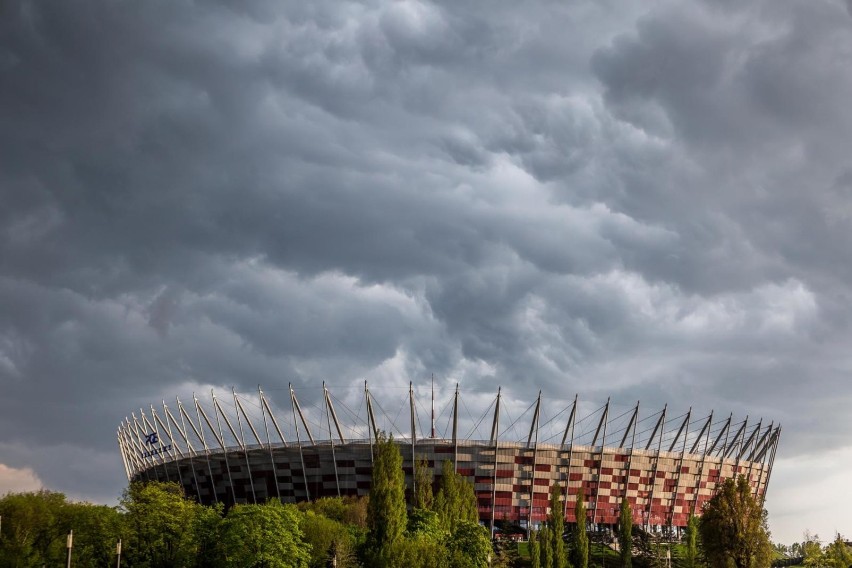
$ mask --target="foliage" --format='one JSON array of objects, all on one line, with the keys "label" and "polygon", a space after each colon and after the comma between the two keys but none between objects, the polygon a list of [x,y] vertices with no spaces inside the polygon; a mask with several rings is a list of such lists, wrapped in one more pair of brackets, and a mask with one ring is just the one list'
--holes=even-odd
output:
[{"label": "foliage", "polygon": [[541,568],[541,558],[538,532],[534,530],[530,530],[529,539],[529,550],[531,562],[531,568]]},{"label": "foliage", "polygon": [[551,487],[549,507],[550,505],[550,512],[548,516],[548,522],[551,528],[551,538],[552,542],[551,547],[552,560],[551,565],[554,568],[565,568],[566,562],[565,544],[563,539],[564,527],[564,511],[561,501],[561,488],[558,483]]},{"label": "foliage", "polygon": [[825,565],[835,568],[849,568],[852,564],[852,551],[838,532],[834,541],[826,546],[823,557]]},{"label": "foliage", "polygon": [[438,541],[444,538],[447,534],[442,525],[441,520],[436,512],[430,510],[418,509],[414,509],[408,516],[408,520],[407,533],[412,536],[424,536]]},{"label": "foliage", "polygon": [[725,566],[730,562],[738,568],[757,568],[769,565],[772,553],[765,513],[751,493],[751,488],[745,476],[741,476],[736,480],[728,478],[714,497],[705,505],[699,526],[702,550],[712,566]]},{"label": "foliage", "polygon": [[822,563],[822,559],[823,553],[818,534],[811,534],[808,530],[804,534],[804,539],[800,546],[800,551],[803,558],[803,564],[806,566],[820,566]]},{"label": "foliage", "polygon": [[462,476],[455,472],[452,462],[446,460],[442,465],[442,472],[439,491],[434,501],[434,510],[438,513],[444,527],[448,532],[454,532],[459,522],[466,521],[478,523],[478,515],[476,499],[472,484]]},{"label": "foliage", "polygon": [[390,567],[423,568],[450,568],[449,554],[447,548],[433,539],[420,535],[398,538],[389,548],[385,558],[379,559],[383,564],[373,561],[367,565],[371,567],[385,565]]},{"label": "foliage", "polygon": [[461,519],[451,535],[447,546],[451,556],[451,567],[456,568],[485,568],[493,552],[488,530],[477,523]]},{"label": "foliage", "polygon": [[66,533],[62,524],[62,510],[67,505],[64,494],[45,491],[36,492],[7,495],[0,500],[0,514],[3,518],[3,538],[0,544],[0,566],[40,566],[44,563],[52,563],[57,559],[56,554],[60,548],[64,551],[65,537]]},{"label": "foliage", "polygon": [[394,542],[402,536],[407,524],[405,497],[404,473],[402,469],[402,457],[398,447],[393,441],[393,437],[381,435],[377,441],[375,448],[367,521],[369,530],[368,547],[373,555],[384,556]]},{"label": "foliage", "polygon": [[539,533],[539,541],[542,568],[551,568],[553,565],[553,553],[551,531],[549,527],[545,525],[541,529]]},{"label": "foliage", "polygon": [[632,564],[632,549],[633,545],[632,532],[633,521],[632,514],[629,503],[626,497],[621,502],[617,536],[619,547],[621,561],[624,568],[631,568]]},{"label": "foliage", "polygon": [[222,524],[221,538],[224,566],[238,568],[308,568],[310,559],[310,546],[303,542],[299,521],[300,514],[295,506],[282,504],[273,500],[264,505],[236,505],[230,509]]},{"label": "foliage", "polygon": [[333,519],[319,515],[311,510],[300,516],[300,526],[304,540],[311,547],[310,564],[311,568],[325,568],[329,559],[333,557],[336,549],[340,548],[352,550],[355,544],[353,536],[345,525]]},{"label": "foliage", "polygon": [[572,565],[576,568],[587,568],[589,559],[589,544],[588,535],[586,529],[586,512],[583,489],[581,486],[576,498],[575,513],[576,525],[573,534],[571,554]]},{"label": "foliage", "polygon": [[166,568],[192,566],[198,551],[198,545],[196,537],[196,518],[203,507],[184,497],[182,487],[176,483],[137,482],[130,485],[121,499],[121,505],[125,512],[127,563],[135,567],[154,568]]},{"label": "foliage", "polygon": [[699,519],[690,514],[685,533],[685,543],[684,564],[685,568],[698,568],[701,564],[698,555],[698,545]]},{"label": "foliage", "polygon": [[416,459],[414,476],[415,482],[414,507],[420,509],[431,509],[433,504],[433,477],[431,468],[427,460],[423,456],[417,460]]}]

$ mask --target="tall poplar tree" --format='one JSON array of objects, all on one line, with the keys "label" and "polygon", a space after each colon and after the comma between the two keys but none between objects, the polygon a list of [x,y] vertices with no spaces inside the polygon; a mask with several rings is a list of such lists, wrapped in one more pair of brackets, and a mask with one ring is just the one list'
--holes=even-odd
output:
[{"label": "tall poplar tree", "polygon": [[404,533],[407,523],[404,476],[402,468],[402,457],[392,437],[385,437],[383,433],[379,437],[375,446],[371,488],[370,488],[368,508],[369,548],[374,553],[383,557],[390,548]]},{"label": "tall poplar tree", "polygon": [[414,497],[414,507],[418,509],[431,509],[433,505],[433,477],[431,469],[426,458],[421,456],[416,462],[414,475],[416,491]]},{"label": "tall poplar tree", "polygon": [[530,528],[529,539],[529,550],[531,562],[531,568],[541,568],[541,559],[538,532]]},{"label": "tall poplar tree", "polygon": [[633,522],[631,509],[628,501],[625,496],[621,502],[618,532],[618,539],[621,559],[623,568],[632,568],[632,548],[633,544],[632,533]]},{"label": "tall poplar tree", "polygon": [[443,462],[439,493],[434,500],[434,510],[439,514],[443,527],[450,532],[454,532],[459,522],[466,521],[477,523],[479,522],[476,497],[471,482],[455,472],[452,462],[448,460]]},{"label": "tall poplar tree", "polygon": [[589,542],[586,527],[586,512],[583,488],[580,486],[576,499],[575,511],[576,525],[573,536],[572,557],[572,563],[575,568],[588,568],[589,550]]},{"label": "tall poplar tree", "polygon": [[697,517],[690,515],[686,528],[685,543],[685,568],[698,568],[699,564],[698,555],[698,529],[699,521]]},{"label": "tall poplar tree", "polygon": [[561,502],[561,488],[557,482],[551,487],[550,498],[550,512],[548,516],[548,522],[551,528],[552,550],[552,568],[565,568],[566,564],[565,545],[563,538],[564,528],[564,523],[563,508]]},{"label": "tall poplar tree", "polygon": [[540,553],[543,568],[551,568],[553,565],[553,555],[551,534],[552,530],[547,526],[543,526],[539,533]]}]

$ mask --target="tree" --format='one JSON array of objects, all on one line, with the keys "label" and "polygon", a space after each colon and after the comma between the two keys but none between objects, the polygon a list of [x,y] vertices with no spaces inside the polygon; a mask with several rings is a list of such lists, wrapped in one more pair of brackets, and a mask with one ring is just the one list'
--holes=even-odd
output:
[{"label": "tree", "polygon": [[232,568],[308,568],[310,560],[310,547],[302,539],[303,535],[299,525],[300,514],[294,506],[282,504],[276,500],[270,500],[266,505],[234,505],[223,520],[221,541],[225,567]]},{"label": "tree", "polygon": [[442,472],[439,492],[434,501],[434,509],[439,515],[446,531],[454,532],[459,522],[464,521],[478,523],[477,503],[472,484],[462,476],[455,472],[452,462],[446,460],[442,465]]},{"label": "tree", "polygon": [[0,499],[0,514],[4,518],[2,539],[0,539],[0,566],[40,566],[46,563],[52,564],[59,559],[54,557],[60,543],[64,549],[65,534],[60,527],[62,511],[66,504],[65,496],[60,493],[45,491],[27,493],[11,494]]},{"label": "tree", "polygon": [[583,488],[580,487],[577,495],[575,507],[575,513],[576,525],[573,536],[571,555],[574,568],[588,568],[589,546],[588,536],[586,530],[586,512]]},{"label": "tree", "polygon": [[431,509],[433,504],[433,477],[431,469],[427,460],[423,456],[416,461],[414,478],[415,482],[414,508],[421,509]]},{"label": "tree", "polygon": [[[368,508],[368,547],[373,554],[382,557],[394,542],[402,536],[406,528],[407,520],[405,497],[404,473],[402,469],[402,457],[392,437],[380,435],[375,446],[371,488],[370,488]],[[382,563],[377,557],[374,562]]]},{"label": "tree", "polygon": [[730,562],[738,568],[761,568],[768,565],[771,557],[771,548],[765,513],[751,493],[751,487],[745,476],[740,476],[737,480],[727,479],[720,490],[705,505],[699,526],[702,550],[712,566],[725,566]]},{"label": "tree", "polygon": [[551,533],[551,529],[546,525],[541,528],[539,535],[539,541],[542,568],[552,568],[553,564],[553,553]]},{"label": "tree", "polygon": [[488,530],[476,522],[464,520],[458,522],[456,529],[450,537],[447,547],[451,556],[451,567],[456,568],[486,568],[490,557],[493,552]]},{"label": "tree", "polygon": [[698,568],[699,564],[698,551],[698,541],[699,519],[691,514],[687,523],[685,534],[685,556],[684,560],[685,564],[685,568]]},{"label": "tree", "polygon": [[551,486],[550,499],[550,511],[548,517],[548,522],[551,528],[552,552],[552,564],[553,568],[565,568],[566,564],[565,545],[563,538],[564,528],[564,521],[563,508],[561,502],[561,488],[558,483]]},{"label": "tree", "polygon": [[125,491],[120,503],[126,513],[125,518],[127,532],[125,534],[123,555],[128,565],[150,568],[164,568],[192,566],[199,548],[196,536],[197,517],[204,507],[186,498],[180,485],[176,483],[146,482],[137,482],[131,484]]},{"label": "tree", "polygon": [[541,560],[539,540],[537,531],[531,529],[529,536],[529,550],[531,561],[531,568],[541,568]]},{"label": "tree", "polygon": [[818,534],[811,534],[810,531],[805,531],[804,535],[804,539],[800,546],[801,554],[803,558],[803,564],[807,566],[818,566],[822,564],[822,559],[823,553]]},{"label": "tree", "polygon": [[823,556],[825,564],[834,568],[849,568],[852,564],[852,553],[842,537],[838,532],[835,539],[831,544],[827,545]]},{"label": "tree", "polygon": [[633,544],[632,533],[633,522],[631,509],[628,500],[624,497],[621,503],[617,538],[618,538],[621,561],[624,568],[631,568],[632,564],[632,548]]},{"label": "tree", "polygon": [[[310,568],[325,568],[329,559],[334,556],[335,547],[353,545],[351,535],[346,526],[335,520],[317,514],[312,511],[307,511],[300,517],[300,527],[303,533],[303,540],[310,545]],[[347,542],[341,545],[343,541]]]}]

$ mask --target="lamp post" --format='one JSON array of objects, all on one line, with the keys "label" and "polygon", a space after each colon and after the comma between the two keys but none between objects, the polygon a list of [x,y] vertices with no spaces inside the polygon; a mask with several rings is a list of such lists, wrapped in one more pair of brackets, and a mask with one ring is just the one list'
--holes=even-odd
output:
[{"label": "lamp post", "polygon": [[66,545],[67,551],[67,568],[71,568],[71,562],[73,542],[73,528],[67,536],[67,541]]},{"label": "lamp post", "polygon": [[122,546],[121,539],[119,539],[116,546],[117,562],[117,568],[120,568],[121,562],[121,550]]}]

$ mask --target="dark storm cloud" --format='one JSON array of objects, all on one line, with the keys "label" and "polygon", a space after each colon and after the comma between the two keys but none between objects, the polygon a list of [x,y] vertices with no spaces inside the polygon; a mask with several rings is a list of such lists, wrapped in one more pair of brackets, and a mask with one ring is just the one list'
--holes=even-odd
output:
[{"label": "dark storm cloud", "polygon": [[[6,5],[0,23],[0,200],[0,426],[7,435],[0,461],[14,473],[84,497],[107,499],[119,493],[122,478],[111,432],[126,414],[153,401],[212,388],[251,392],[260,383],[274,391],[293,381],[309,402],[323,379],[344,386],[368,378],[389,392],[435,373],[441,386],[459,382],[483,409],[499,383],[518,401],[538,387],[558,398],[643,400],[643,404],[758,414],[785,424],[784,453],[791,456],[846,443],[849,358],[852,194],[847,141],[852,130],[849,7],[842,2],[537,3],[319,2],[182,3],[70,2],[46,5],[21,0]],[[76,452],[89,457],[68,472],[57,466]],[[814,422],[810,416],[838,416],[832,423]]]}]

